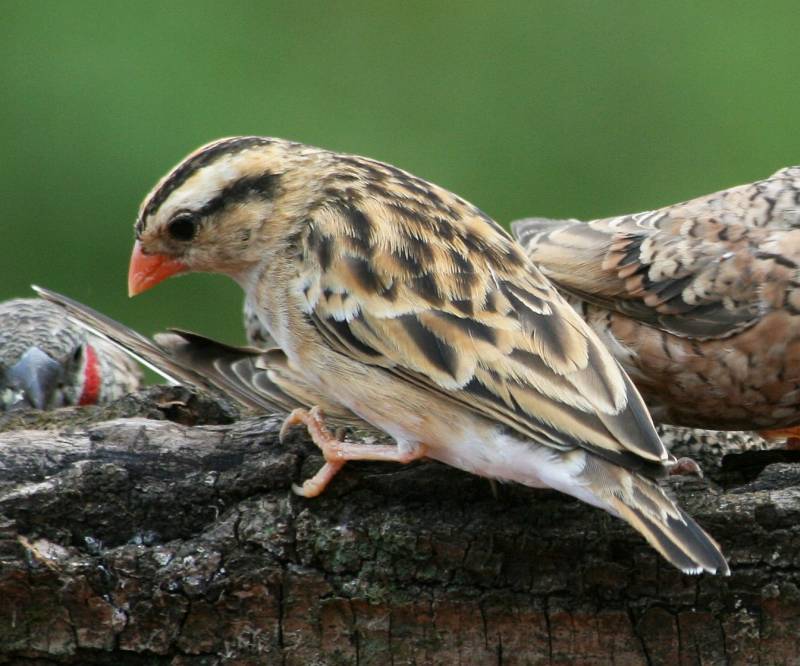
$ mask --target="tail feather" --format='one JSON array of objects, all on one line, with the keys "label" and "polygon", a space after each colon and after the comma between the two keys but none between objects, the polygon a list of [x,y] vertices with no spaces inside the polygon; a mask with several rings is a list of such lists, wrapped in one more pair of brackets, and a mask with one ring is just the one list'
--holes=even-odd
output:
[{"label": "tail feather", "polygon": [[713,574],[730,575],[729,567],[716,542],[687,514],[681,509],[673,505],[679,515],[678,519],[668,515],[663,521],[656,520],[634,507],[629,506],[620,500],[610,503],[621,517],[645,537],[649,544],[661,554],[667,561],[688,574],[698,574],[705,571]]},{"label": "tail feather", "polygon": [[264,350],[233,347],[191,333],[176,331],[157,335],[154,341],[85,305],[50,290],[34,287],[39,296],[64,308],[70,318],[94,335],[107,341],[172,383],[194,386],[203,390],[220,392],[247,410],[272,412],[287,411],[303,405],[270,380],[270,365],[264,366]]},{"label": "tail feather", "polygon": [[540,217],[532,217],[513,221],[510,226],[513,235],[517,241],[527,249],[529,245],[536,244],[538,238],[542,237],[554,230],[580,222],[575,219],[555,219]]},{"label": "tail feather", "polygon": [[339,405],[325,398],[297,372],[290,367],[287,357],[279,348],[265,349],[230,346],[190,332],[175,330],[156,334],[152,340],[87,306],[55,292],[38,287],[33,288],[40,296],[64,308],[68,317],[95,335],[107,341],[172,383],[182,384],[221,394],[246,410],[258,413],[285,412],[301,407],[319,406],[332,424],[358,427],[367,430],[372,429],[357,417]]},{"label": "tail feather", "polygon": [[581,294],[619,294],[624,286],[614,271],[604,269],[604,261],[613,240],[613,234],[609,234],[607,229],[573,219],[555,220],[540,218],[528,218],[512,222],[511,227],[513,235],[523,247],[526,253],[546,275],[557,283],[560,288]]},{"label": "tail feather", "polygon": [[608,510],[626,521],[635,529],[668,561],[686,573],[695,574],[706,572],[726,575],[730,574],[729,566],[716,541],[701,528],[688,514],[675,504],[655,482],[640,475],[622,468],[612,466],[601,460],[593,460],[583,473],[595,495]]}]

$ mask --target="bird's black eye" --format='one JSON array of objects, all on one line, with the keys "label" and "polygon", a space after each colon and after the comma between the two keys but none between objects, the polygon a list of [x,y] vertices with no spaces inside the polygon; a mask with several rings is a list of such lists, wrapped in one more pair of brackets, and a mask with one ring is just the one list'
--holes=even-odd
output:
[{"label": "bird's black eye", "polygon": [[169,223],[167,229],[170,236],[175,240],[187,242],[193,239],[197,232],[198,225],[195,217],[190,214],[186,213],[178,216]]}]

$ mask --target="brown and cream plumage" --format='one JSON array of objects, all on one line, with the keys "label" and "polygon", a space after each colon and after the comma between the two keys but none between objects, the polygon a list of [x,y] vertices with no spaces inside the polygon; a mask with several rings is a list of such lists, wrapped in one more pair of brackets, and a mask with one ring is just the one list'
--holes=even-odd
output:
[{"label": "brown and cream plumage", "polygon": [[490,217],[456,195],[388,164],[280,140],[258,137],[236,137],[206,145],[182,161],[146,198],[139,213],[129,281],[131,294],[138,293],[177,273],[196,270],[226,274],[241,284],[252,311],[287,356],[289,365],[322,395],[392,436],[398,446],[345,445],[332,439],[317,413],[300,412],[291,420],[305,422],[325,453],[327,465],[301,489],[308,496],[318,493],[348,459],[407,461],[426,456],[477,474],[566,492],[625,519],[671,562],[687,572],[727,572],[727,566],[715,543],[653,482],[672,462],[631,382],[602,344],[522,251]]},{"label": "brown and cream plumage", "polygon": [[711,429],[762,430],[785,429],[800,425],[800,211],[800,166],[782,169],[769,178],[649,212],[591,221],[530,219],[514,222],[513,232],[542,271],[559,286],[632,376],[657,421]]}]

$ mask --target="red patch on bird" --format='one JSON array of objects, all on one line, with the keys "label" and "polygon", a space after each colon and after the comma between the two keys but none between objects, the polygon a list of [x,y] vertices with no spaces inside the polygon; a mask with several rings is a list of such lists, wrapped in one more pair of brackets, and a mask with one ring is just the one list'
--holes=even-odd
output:
[{"label": "red patch on bird", "polygon": [[79,405],[84,405],[95,404],[98,400],[100,389],[100,370],[97,355],[93,347],[87,343],[85,348],[86,360],[84,372],[84,380],[83,389],[79,401]]}]

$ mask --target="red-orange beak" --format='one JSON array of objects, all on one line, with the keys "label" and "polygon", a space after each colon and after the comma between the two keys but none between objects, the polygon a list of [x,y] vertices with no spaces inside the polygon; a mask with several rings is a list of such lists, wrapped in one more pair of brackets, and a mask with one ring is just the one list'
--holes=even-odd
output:
[{"label": "red-orange beak", "polygon": [[147,255],[142,252],[141,243],[137,240],[134,245],[129,267],[128,284],[128,293],[131,298],[149,289],[171,276],[188,271],[188,266],[182,262],[160,254]]}]

